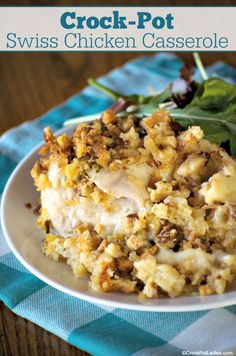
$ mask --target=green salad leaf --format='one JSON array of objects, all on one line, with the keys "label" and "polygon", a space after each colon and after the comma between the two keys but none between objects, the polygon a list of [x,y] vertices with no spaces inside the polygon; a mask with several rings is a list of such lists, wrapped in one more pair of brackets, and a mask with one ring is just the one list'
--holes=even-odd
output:
[{"label": "green salad leaf", "polygon": [[221,79],[217,78],[209,78],[202,83],[198,88],[192,101],[185,108],[179,109],[178,108],[170,110],[171,115],[183,126],[187,127],[190,125],[199,125],[203,130],[206,138],[212,142],[220,145],[226,141],[230,141],[230,150],[232,155],[236,157],[236,143],[235,145],[236,137],[236,86],[228,83]]},{"label": "green salad leaf", "polygon": [[[174,109],[170,110],[171,114],[175,119],[179,123],[186,128],[193,125],[198,125],[203,129],[205,136],[208,139],[212,142],[220,145],[224,142],[236,139],[236,116],[234,117],[225,119],[223,112],[220,116],[217,114],[212,114],[211,112],[205,111],[197,107],[193,107],[190,105],[183,109]],[[233,153],[236,154],[236,152]]]},{"label": "green salad leaf", "polygon": [[148,99],[145,104],[140,107],[138,111],[146,116],[150,115],[162,104],[172,97],[172,84],[170,84],[162,91],[156,95],[152,97],[149,97],[149,101]]},{"label": "green salad leaf", "polygon": [[228,83],[222,79],[218,78],[210,78],[206,80],[200,85],[199,85],[194,97],[191,103],[192,106],[196,106],[204,110],[218,110],[223,108],[235,101],[236,97],[236,86],[232,84]]},{"label": "green salad leaf", "polygon": [[[194,53],[195,62],[203,79],[203,83],[197,83],[191,79],[192,70],[189,66],[185,66],[181,71],[181,78],[185,80],[186,84],[186,91],[182,93],[172,93],[172,84],[154,96],[146,96],[135,94],[125,96],[106,87],[92,78],[88,80],[89,84],[102,91],[113,98],[116,102],[112,107],[119,117],[124,118],[132,114],[139,120],[150,115],[159,109],[164,108],[168,109],[173,118],[181,125],[186,128],[192,125],[198,125],[203,129],[205,137],[214,143],[225,146],[229,146],[231,155],[236,156],[236,85],[231,84],[220,78],[213,77],[209,78],[204,68],[198,53]],[[65,123],[71,124],[80,122],[84,120],[90,120],[92,116],[87,116],[69,120]],[[97,117],[101,117],[101,113],[97,113]]]}]

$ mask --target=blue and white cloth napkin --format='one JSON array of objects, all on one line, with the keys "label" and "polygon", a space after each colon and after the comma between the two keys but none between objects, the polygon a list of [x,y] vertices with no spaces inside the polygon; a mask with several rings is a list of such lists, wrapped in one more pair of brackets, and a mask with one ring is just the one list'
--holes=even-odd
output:
[{"label": "blue and white cloth napkin", "polygon": [[[218,352],[236,352],[236,306],[214,310],[180,313],[159,313],[131,311],[96,305],[67,295],[47,285],[28,272],[16,259],[9,249],[0,230],[0,299],[15,313],[32,321],[70,343],[96,356],[154,355],[171,356],[199,351]],[[66,119],[101,111],[111,105],[110,99],[93,88],[89,87],[36,120],[28,122],[10,130],[0,137],[0,192],[2,192],[9,176],[16,165],[32,147],[42,139],[42,130],[45,126],[49,126],[54,130],[60,129]],[[122,68],[116,69],[100,79],[102,83],[125,94],[137,93],[146,95],[149,86],[160,90],[177,77],[182,64],[178,57],[168,54],[160,54],[151,57],[147,56],[138,58],[127,63]],[[236,70],[222,63],[218,63],[209,68],[209,73],[213,73],[236,82]]]}]

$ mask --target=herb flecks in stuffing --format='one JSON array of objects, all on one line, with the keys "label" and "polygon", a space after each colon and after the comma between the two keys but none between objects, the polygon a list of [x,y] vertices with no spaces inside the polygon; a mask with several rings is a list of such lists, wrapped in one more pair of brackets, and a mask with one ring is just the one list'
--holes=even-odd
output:
[{"label": "herb flecks in stuffing", "polygon": [[[41,157],[32,170],[32,176],[41,197],[40,213],[38,217],[38,224],[45,232],[43,250],[45,255],[55,260],[65,260],[77,278],[88,276],[90,286],[94,291],[107,292],[137,293],[144,298],[157,298],[165,295],[174,297],[185,294],[198,293],[204,295],[223,292],[233,279],[236,271],[236,257],[233,252],[236,246],[236,161],[221,148],[204,137],[204,133],[197,120],[185,130],[183,120],[176,121],[168,111],[161,109],[142,119],[137,117],[135,108],[128,108],[129,114],[122,118],[115,110],[110,109],[103,113],[100,119],[87,123],[80,123],[75,129],[71,137],[65,134],[55,138],[50,129],[45,129],[45,144],[40,151]],[[207,84],[201,92],[199,87],[197,93],[191,105],[209,109],[208,97],[214,96]],[[155,105],[162,100],[169,100],[170,87],[155,98]],[[147,105],[151,108],[154,103],[153,99]],[[221,99],[213,104],[220,107]]]}]

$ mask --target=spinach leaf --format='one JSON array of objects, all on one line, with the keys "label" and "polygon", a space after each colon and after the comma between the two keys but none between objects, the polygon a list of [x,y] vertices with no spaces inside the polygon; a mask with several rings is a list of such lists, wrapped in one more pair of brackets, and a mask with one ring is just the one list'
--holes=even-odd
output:
[{"label": "spinach leaf", "polygon": [[236,100],[236,86],[228,83],[223,80],[219,78],[210,78],[206,80],[199,86],[191,103],[192,106],[196,106],[202,109],[207,110],[218,110],[225,107],[231,103]]},{"label": "spinach leaf", "polygon": [[171,109],[171,114],[182,126],[187,127],[191,125],[198,125],[203,129],[205,137],[214,143],[221,145],[229,140],[231,154],[236,156],[236,86],[225,81],[219,78],[210,78],[199,84],[192,101],[188,105],[183,108]]},{"label": "spinach leaf", "polygon": [[170,112],[177,122],[181,124],[182,126],[186,128],[190,126],[195,125],[200,126],[203,130],[206,138],[210,140],[210,141],[219,145],[223,142],[229,140],[236,129],[236,122],[230,122],[216,115],[215,116],[211,113],[203,110],[197,107],[191,107],[191,105],[183,109],[172,109]]},{"label": "spinach leaf", "polygon": [[156,95],[152,97],[149,97],[149,100],[145,103],[147,104],[142,105],[138,111],[140,113],[145,114],[145,116],[151,115],[154,112],[159,108],[159,105],[165,102],[172,97],[172,84],[168,85],[166,89],[165,89]]},{"label": "spinach leaf", "polygon": [[[182,109],[177,108],[170,111],[171,115],[183,126],[186,128],[191,125],[199,125],[203,130],[206,138],[212,142],[220,145],[226,141],[230,141],[230,150],[232,155],[236,156],[236,86],[214,78],[210,78],[204,82],[197,91],[194,98],[191,103]],[[218,84],[218,89],[211,86]],[[218,91],[220,86],[221,87],[220,94]],[[218,97],[215,97],[214,93],[217,93]]]},{"label": "spinach leaf", "polygon": [[[125,118],[131,113],[139,119],[149,116],[154,112],[164,107],[168,109],[177,122],[186,128],[192,125],[198,125],[203,129],[205,137],[214,143],[221,145],[225,143],[229,143],[231,154],[236,156],[236,85],[231,84],[219,78],[207,78],[207,75],[204,76],[205,80],[201,83],[194,82],[191,78],[191,68],[186,67],[182,70],[181,75],[187,82],[187,87],[186,92],[172,94],[172,83],[161,92],[154,96],[149,96],[145,97],[141,95],[134,94],[129,96],[125,96],[110,89],[93,79],[88,80],[90,84],[109,95],[118,102],[115,104],[117,109],[116,111],[118,116]],[[125,105],[120,105],[121,100],[125,101]],[[82,118],[69,120],[74,122]]]}]

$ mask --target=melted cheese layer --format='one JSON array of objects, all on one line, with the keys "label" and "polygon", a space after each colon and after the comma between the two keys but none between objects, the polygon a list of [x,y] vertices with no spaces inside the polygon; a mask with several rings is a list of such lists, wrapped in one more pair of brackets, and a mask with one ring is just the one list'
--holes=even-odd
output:
[{"label": "melted cheese layer", "polygon": [[[79,224],[84,223],[92,224],[94,226],[98,224],[104,225],[106,232],[109,234],[115,233],[123,230],[123,224],[124,220],[127,215],[137,213],[137,206],[132,200],[124,198],[118,199],[114,199],[110,207],[111,212],[106,211],[102,205],[95,202],[89,198],[79,196],[77,192],[70,188],[65,189],[61,188],[55,189],[49,188],[41,192],[41,198],[42,208],[46,209],[48,216],[51,221],[54,228],[60,235],[67,237],[73,234],[74,230]],[[73,200],[73,205],[67,205],[70,200]]]},{"label": "melted cheese layer", "polygon": [[91,181],[100,189],[104,192],[112,196],[111,204],[108,212],[102,204],[95,202],[92,198],[80,196],[79,192],[74,189],[61,187],[60,183],[64,178],[60,174],[60,169],[53,163],[49,169],[48,175],[52,188],[47,188],[41,192],[41,200],[42,208],[47,211],[48,217],[51,221],[54,228],[60,235],[67,237],[71,235],[79,224],[84,223],[92,224],[94,226],[99,224],[103,225],[107,234],[111,234],[124,231],[124,222],[127,216],[131,214],[135,214],[144,209],[145,201],[148,197],[146,187],[153,169],[145,164],[133,167],[133,173],[131,176],[132,168],[131,166],[127,172],[123,170],[111,171],[107,171],[103,170],[98,173],[93,172],[90,177]]}]

